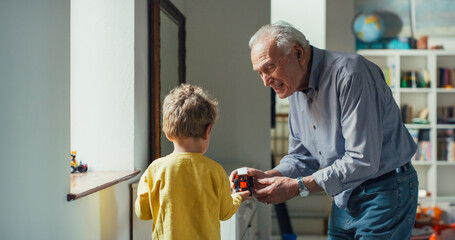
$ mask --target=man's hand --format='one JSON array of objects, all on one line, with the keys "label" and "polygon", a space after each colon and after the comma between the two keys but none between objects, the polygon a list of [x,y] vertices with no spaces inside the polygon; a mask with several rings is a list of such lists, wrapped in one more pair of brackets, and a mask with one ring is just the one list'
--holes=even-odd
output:
[{"label": "man's hand", "polygon": [[298,183],[296,179],[285,177],[273,177],[269,178],[265,178],[259,179],[257,181],[259,184],[260,188],[253,187],[255,188],[254,194],[256,198],[261,202],[268,204],[272,203],[273,204],[278,204],[286,201],[298,195]]}]

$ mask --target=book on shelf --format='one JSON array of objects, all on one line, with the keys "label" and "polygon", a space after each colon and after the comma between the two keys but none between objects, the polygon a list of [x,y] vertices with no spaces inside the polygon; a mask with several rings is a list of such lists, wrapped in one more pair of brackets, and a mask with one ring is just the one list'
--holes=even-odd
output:
[{"label": "book on shelf", "polygon": [[437,87],[440,88],[455,88],[455,69],[440,67],[437,72],[438,73],[437,82]]},{"label": "book on shelf", "polygon": [[417,145],[417,149],[415,154],[412,159],[412,160],[417,161],[430,162],[432,158],[431,157],[431,149],[430,134],[429,136],[430,130],[428,129],[408,129],[410,133]]},{"label": "book on shelf", "polygon": [[408,130],[411,136],[415,142],[416,143],[418,143],[419,139],[418,140],[419,134],[419,129],[409,128]]},{"label": "book on shelf", "polygon": [[430,81],[430,75],[428,70],[424,69],[422,70],[414,70],[402,71],[401,74],[401,79],[400,86],[403,88],[428,88],[431,86]]},{"label": "book on shelf", "polygon": [[389,87],[393,89],[394,87],[395,89],[395,81],[393,79],[395,68],[394,64],[392,67],[383,67],[382,69],[384,76],[386,82]]},{"label": "book on shelf", "polygon": [[455,130],[453,129],[441,129],[437,131],[437,160],[442,161],[455,162]]},{"label": "book on shelf", "polygon": [[415,161],[431,162],[431,142],[429,141],[419,141],[417,151],[415,155],[414,160]]},{"label": "book on shelf", "polygon": [[438,124],[455,124],[455,105],[453,106],[448,106],[438,107],[437,110],[437,120]]},{"label": "book on shelf", "polygon": [[412,122],[412,113],[413,109],[412,106],[408,105],[409,104],[405,104],[401,106],[402,121],[407,124],[413,123]]}]

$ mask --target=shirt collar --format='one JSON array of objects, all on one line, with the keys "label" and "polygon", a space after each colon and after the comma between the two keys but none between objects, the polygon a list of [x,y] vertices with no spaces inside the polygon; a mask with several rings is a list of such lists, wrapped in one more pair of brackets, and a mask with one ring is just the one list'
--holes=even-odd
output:
[{"label": "shirt collar", "polygon": [[312,48],[310,62],[311,60],[311,68],[310,73],[309,88],[303,91],[307,93],[307,90],[312,89],[318,90],[319,88],[319,79],[322,68],[324,55],[324,51],[313,46],[309,46]]}]

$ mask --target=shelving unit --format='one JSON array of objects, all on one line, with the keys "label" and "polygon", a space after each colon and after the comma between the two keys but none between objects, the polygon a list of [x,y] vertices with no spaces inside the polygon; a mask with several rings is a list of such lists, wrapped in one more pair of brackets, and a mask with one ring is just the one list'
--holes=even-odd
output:
[{"label": "shelving unit", "polygon": [[[438,111],[438,107],[455,107],[455,88],[442,88],[439,86],[440,68],[447,68],[452,70],[452,74],[455,74],[455,51],[437,50],[361,50],[357,52],[376,64],[383,69],[384,73],[389,79],[391,89],[394,97],[398,105],[403,110],[404,105],[411,106],[413,119],[417,118],[423,109],[428,108],[427,122],[419,123],[406,123],[406,127],[413,133],[419,133],[419,135],[426,135],[421,133],[428,133],[429,154],[426,160],[419,160],[413,159],[413,164],[418,173],[419,179],[419,188],[427,191],[432,194],[427,197],[419,198],[419,202],[428,202],[432,203],[445,202],[455,202],[455,160],[444,160],[437,157],[444,151],[438,148],[438,132],[445,131],[452,131],[452,138],[445,138],[439,141],[450,141],[446,139],[454,140],[455,122],[442,122],[441,115]],[[404,72],[418,72],[425,76],[430,86],[424,87],[418,87],[414,84],[409,87],[402,86],[402,77],[405,76]],[[452,75],[452,81],[455,81],[455,77]],[[455,86],[454,82],[451,86]]]}]

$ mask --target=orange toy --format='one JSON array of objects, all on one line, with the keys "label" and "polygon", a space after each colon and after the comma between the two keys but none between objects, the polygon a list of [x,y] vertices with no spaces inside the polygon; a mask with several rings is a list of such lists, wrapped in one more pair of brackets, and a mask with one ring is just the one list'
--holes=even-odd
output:
[{"label": "orange toy", "polygon": [[434,233],[431,236],[429,240],[454,240],[455,238],[455,223],[450,224],[452,225],[446,225],[444,224],[435,226],[433,229],[434,229]]}]

